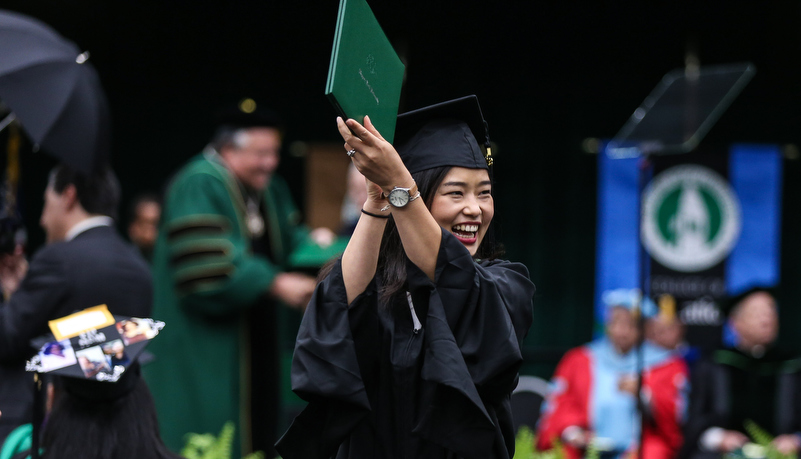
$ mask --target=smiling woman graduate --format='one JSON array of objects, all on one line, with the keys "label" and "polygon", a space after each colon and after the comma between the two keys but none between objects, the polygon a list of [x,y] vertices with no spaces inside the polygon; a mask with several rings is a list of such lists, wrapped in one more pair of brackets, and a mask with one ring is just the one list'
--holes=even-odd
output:
[{"label": "smiling woman graduate", "polygon": [[396,133],[397,153],[366,118],[363,126],[354,120],[336,120],[350,158],[364,176],[369,196],[346,250],[320,282],[304,316],[297,339],[292,370],[292,389],[309,403],[276,446],[284,459],[305,458],[511,458],[514,453],[514,436],[509,397],[517,383],[522,341],[531,325],[534,287],[524,265],[495,259],[490,227],[495,210],[489,171],[489,137],[475,95],[399,115]]}]

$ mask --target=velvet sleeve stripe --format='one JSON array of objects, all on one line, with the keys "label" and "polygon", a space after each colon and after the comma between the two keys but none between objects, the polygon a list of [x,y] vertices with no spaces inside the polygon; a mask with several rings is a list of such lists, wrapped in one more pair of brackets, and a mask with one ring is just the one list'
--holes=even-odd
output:
[{"label": "velvet sleeve stripe", "polygon": [[217,288],[231,277],[235,269],[234,265],[228,261],[221,263],[212,263],[180,269],[177,270],[175,276],[175,285],[182,294],[196,293]]},{"label": "velvet sleeve stripe", "polygon": [[234,275],[236,268],[234,257],[236,251],[232,242],[224,236],[230,229],[230,222],[223,216],[202,214],[178,218],[168,225],[168,245],[170,264],[174,273],[173,282],[179,292],[183,295],[213,291],[222,287]]},{"label": "velvet sleeve stripe", "polygon": [[214,239],[200,239],[188,241],[184,241],[170,247],[170,263],[175,267],[179,269],[186,266],[199,265],[211,262],[223,262],[232,260],[234,247],[232,243],[225,239],[218,238]]},{"label": "velvet sleeve stripe", "polygon": [[201,214],[197,215],[191,215],[177,218],[168,225],[167,230],[167,240],[172,243],[184,237],[198,236],[221,235],[228,233],[230,230],[230,223],[226,218],[219,215],[209,214]]}]

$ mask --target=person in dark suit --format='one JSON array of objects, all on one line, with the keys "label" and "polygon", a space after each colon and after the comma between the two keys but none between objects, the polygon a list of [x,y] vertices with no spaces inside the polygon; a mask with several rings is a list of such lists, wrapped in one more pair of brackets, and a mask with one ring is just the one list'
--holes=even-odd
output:
[{"label": "person in dark suit", "polygon": [[113,314],[137,317],[150,317],[152,301],[152,283],[148,265],[136,249],[122,238],[113,227],[120,194],[119,183],[110,168],[103,168],[91,175],[81,173],[61,164],[52,171],[44,197],[45,202],[40,221],[47,238],[47,244],[33,256],[26,274],[23,259],[19,252],[6,256],[0,265],[0,278],[7,300],[0,305],[0,410],[4,414],[0,420],[0,442],[17,426],[31,421],[33,394],[33,374],[25,372],[25,361],[37,351],[29,344],[32,339],[48,332],[48,321],[94,305],[105,304]]},{"label": "person in dark suit", "polygon": [[685,444],[679,458],[702,459],[721,458],[728,454],[739,457],[743,446],[756,440],[749,438],[749,431],[757,427],[774,437],[772,445],[781,454],[795,456],[801,448],[801,358],[794,352],[790,352],[776,345],[779,329],[779,313],[774,288],[757,286],[730,298],[721,306],[728,311],[729,321],[734,337],[729,345],[716,350],[698,362],[693,372],[688,421],[686,427]]}]

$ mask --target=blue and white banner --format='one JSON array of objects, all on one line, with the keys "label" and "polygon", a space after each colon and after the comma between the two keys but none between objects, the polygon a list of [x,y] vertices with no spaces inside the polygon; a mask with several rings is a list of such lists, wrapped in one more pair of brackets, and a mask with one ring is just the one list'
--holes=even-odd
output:
[{"label": "blue and white banner", "polygon": [[[596,324],[601,325],[603,318],[602,293],[617,288],[641,288],[641,242],[645,248],[647,285],[650,296],[670,295],[676,302],[678,316],[688,327],[688,342],[704,346],[715,343],[698,341],[700,337],[710,338],[709,327],[719,327],[724,321],[715,303],[718,299],[756,285],[771,286],[779,283],[782,170],[782,157],[778,145],[735,144],[726,151],[697,151],[689,154],[651,157],[651,168],[642,169],[639,157],[614,157],[617,152],[604,149],[599,155],[598,174],[598,212],[595,307]],[[641,203],[639,193],[642,172],[653,174],[643,191]],[[638,221],[641,208],[643,221]]]}]

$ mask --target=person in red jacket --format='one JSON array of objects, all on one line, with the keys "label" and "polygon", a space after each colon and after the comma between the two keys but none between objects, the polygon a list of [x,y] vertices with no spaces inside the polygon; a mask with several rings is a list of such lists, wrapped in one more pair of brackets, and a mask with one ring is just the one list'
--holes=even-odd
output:
[{"label": "person in red jacket", "polygon": [[552,379],[552,389],[543,407],[542,417],[538,426],[537,449],[544,450],[552,448],[557,441],[561,442],[570,458],[580,458],[590,445],[601,451],[604,458],[633,457],[637,454],[643,425],[643,457],[649,459],[667,459],[675,456],[682,443],[681,424],[685,413],[688,371],[685,362],[678,354],[648,341],[643,342],[642,356],[643,386],[641,395],[637,397],[638,343],[641,337],[638,323],[641,302],[646,319],[655,315],[656,307],[648,298],[642,301],[638,290],[613,290],[603,294],[606,305],[605,336],[583,346],[570,350],[560,362]]}]

